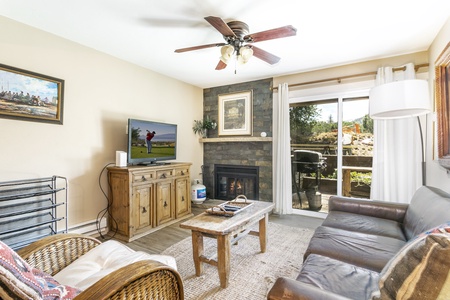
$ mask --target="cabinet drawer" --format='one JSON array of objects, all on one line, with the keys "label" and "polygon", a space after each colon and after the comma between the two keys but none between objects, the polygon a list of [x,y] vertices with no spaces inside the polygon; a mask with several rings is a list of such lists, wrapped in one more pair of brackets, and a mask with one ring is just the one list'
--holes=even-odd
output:
[{"label": "cabinet drawer", "polygon": [[155,178],[155,172],[149,172],[151,173],[145,172],[147,173],[143,173],[133,174],[132,179],[133,183],[142,183],[156,179]]},{"label": "cabinet drawer", "polygon": [[156,171],[156,179],[161,179],[170,178],[174,176],[174,170],[172,169],[168,169],[170,170],[164,170]]},{"label": "cabinet drawer", "polygon": [[175,169],[175,176],[182,176],[189,175],[189,167],[184,167],[186,168],[179,168]]}]

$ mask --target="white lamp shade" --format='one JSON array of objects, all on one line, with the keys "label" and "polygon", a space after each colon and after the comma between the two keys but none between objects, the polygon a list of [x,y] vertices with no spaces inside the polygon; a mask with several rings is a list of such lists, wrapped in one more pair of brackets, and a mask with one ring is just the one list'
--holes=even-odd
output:
[{"label": "white lamp shade", "polygon": [[410,117],[430,113],[431,111],[431,103],[428,88],[428,81],[417,79],[412,79],[410,80],[402,80],[379,85],[371,89],[369,96],[369,107],[370,117],[373,119],[392,119]]},{"label": "white lamp shade", "polygon": [[234,52],[234,47],[230,45],[226,45],[221,48],[221,57],[220,59],[225,63],[229,62],[228,61],[232,56]]},{"label": "white lamp shade", "polygon": [[242,64],[243,64],[247,63],[250,58],[251,58],[253,54],[253,50],[251,48],[247,47],[241,47],[239,50],[238,62]]}]

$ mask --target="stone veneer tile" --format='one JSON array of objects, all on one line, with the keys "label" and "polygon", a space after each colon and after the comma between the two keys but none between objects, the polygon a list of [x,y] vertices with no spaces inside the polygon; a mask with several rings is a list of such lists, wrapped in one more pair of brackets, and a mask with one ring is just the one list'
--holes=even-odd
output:
[{"label": "stone veneer tile", "polygon": [[[268,201],[272,201],[273,194],[272,179],[272,142],[232,142],[204,143],[204,154],[203,176],[208,198],[214,198],[214,164],[225,164],[251,166],[259,166],[259,200]],[[260,132],[266,132],[268,137],[272,135],[273,94],[271,88],[273,82],[271,78],[250,82],[241,83],[233,85],[204,89],[204,116],[209,116],[211,119],[218,120],[218,96],[221,94],[236,93],[249,90],[253,90],[253,136],[260,136]],[[210,138],[218,137],[217,130],[210,130],[208,133]]]}]

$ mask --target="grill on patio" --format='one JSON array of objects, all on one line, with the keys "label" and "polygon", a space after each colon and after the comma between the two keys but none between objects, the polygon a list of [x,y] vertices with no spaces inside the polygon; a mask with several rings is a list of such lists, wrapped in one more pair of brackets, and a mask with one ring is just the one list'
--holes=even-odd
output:
[{"label": "grill on patio", "polygon": [[[315,210],[320,210],[321,206],[321,196],[318,192],[320,184],[321,175],[321,171],[326,168],[326,162],[321,153],[315,151],[305,150],[295,150],[292,157],[292,170],[294,183],[297,195],[301,206],[302,197],[301,193],[305,193],[307,197],[310,209]],[[307,187],[303,186],[303,176],[306,174],[310,175],[314,173],[315,175],[315,185]]]}]

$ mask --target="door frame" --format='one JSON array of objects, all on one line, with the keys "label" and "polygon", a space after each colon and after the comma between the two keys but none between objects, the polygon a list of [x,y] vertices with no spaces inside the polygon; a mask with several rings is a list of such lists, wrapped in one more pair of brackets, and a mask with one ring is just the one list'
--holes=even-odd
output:
[{"label": "door frame", "polygon": [[[337,152],[342,154],[337,156],[337,166],[338,170],[342,170],[342,155],[343,151],[342,142],[342,122],[341,122],[343,115],[343,102],[345,99],[360,98],[368,98],[370,89],[369,87],[365,87],[359,89],[338,91],[326,94],[319,94],[307,96],[291,96],[291,92],[289,99],[289,104],[299,103],[316,102],[331,100],[337,99],[338,109],[337,115],[338,119],[338,137],[337,144],[338,148]],[[309,211],[310,210],[293,209],[293,214],[321,218],[325,218],[328,213]],[[342,196],[342,172],[337,172],[337,196]],[[373,84],[373,81],[370,82]],[[295,92],[292,94],[296,94]]]}]

